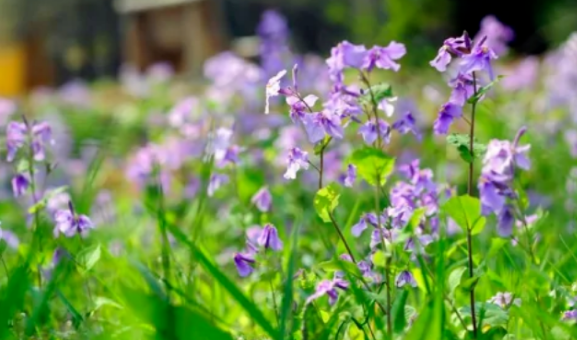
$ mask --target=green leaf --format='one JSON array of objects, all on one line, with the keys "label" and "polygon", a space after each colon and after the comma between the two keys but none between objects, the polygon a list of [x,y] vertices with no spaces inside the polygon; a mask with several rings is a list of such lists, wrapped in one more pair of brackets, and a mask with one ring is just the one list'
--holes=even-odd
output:
[{"label": "green leaf", "polygon": [[396,297],[392,305],[391,309],[391,313],[393,320],[393,331],[396,333],[401,333],[406,325],[405,311],[405,307],[408,296],[409,291],[403,288]]},{"label": "green leaf", "polygon": [[457,287],[458,287],[462,280],[463,274],[467,271],[467,267],[459,267],[454,270],[453,270],[449,276],[448,281],[449,291],[449,295],[454,298],[454,294]]},{"label": "green leaf", "polygon": [[0,339],[5,339],[9,331],[8,328],[9,320],[14,317],[15,312],[21,309],[24,303],[26,293],[31,283],[29,277],[28,268],[26,265],[22,265],[14,270],[11,274],[6,288],[2,290],[0,302],[0,327]]},{"label": "green leaf", "polygon": [[491,239],[491,244],[489,250],[487,254],[487,258],[491,258],[497,254],[506,244],[510,242],[510,241],[511,240],[498,237],[496,238]]},{"label": "green leaf", "polygon": [[[286,273],[285,284],[283,291],[283,296],[280,315],[280,322],[278,336],[278,340],[284,340],[286,333],[286,326],[289,318],[292,317],[291,310],[293,303],[293,278],[295,270],[295,263],[297,255],[298,241],[298,235],[300,228],[300,223],[298,223],[292,232],[292,239],[291,250]],[[292,335],[292,331],[288,333]]]},{"label": "green leaf", "polygon": [[119,309],[124,309],[121,305],[114,301],[110,299],[105,297],[97,296],[98,297],[94,297],[94,305],[93,312],[99,309],[104,306],[110,306]]},{"label": "green leaf", "polygon": [[464,231],[471,230],[473,234],[478,234],[483,230],[486,220],[481,214],[481,205],[479,199],[466,195],[456,196],[449,199],[443,206],[442,210],[458,224]]},{"label": "green leaf", "polygon": [[347,261],[338,259],[334,259],[332,260],[326,261],[319,264],[318,267],[326,271],[344,271],[351,275],[358,277],[362,277],[362,274],[357,266],[352,262]]},{"label": "green leaf", "polygon": [[331,141],[332,140],[332,136],[328,135],[326,135],[324,139],[320,142],[315,145],[314,148],[314,154],[316,155],[320,155],[320,154],[328,145]]},{"label": "green leaf", "polygon": [[338,205],[340,194],[340,187],[335,183],[330,183],[329,185],[317,191],[314,200],[314,207],[317,213],[325,223],[332,221],[330,215]]},{"label": "green leaf", "polygon": [[353,164],[357,167],[357,171],[360,176],[371,185],[377,185],[381,186],[385,184],[387,177],[391,174],[394,169],[395,162],[395,158],[387,155],[382,150],[370,147],[365,147],[361,149],[355,150],[351,156],[349,163]]},{"label": "green leaf", "polygon": [[56,292],[58,297],[64,305],[72,317],[72,321],[75,328],[78,329],[83,320],[82,316],[78,311],[62,293],[60,290],[56,290],[58,291]]},{"label": "green leaf", "polygon": [[187,238],[181,230],[173,224],[167,222],[167,227],[175,238],[175,239],[184,244],[189,248],[191,255],[231,296],[244,310],[248,312],[252,320],[262,328],[271,338],[278,338],[278,332],[270,323],[256,304],[246,297],[238,287],[214,264],[207,257],[198,247],[189,240]]},{"label": "green leaf", "polygon": [[101,251],[100,244],[86,248],[80,252],[77,256],[77,261],[85,271],[89,271],[100,259],[101,255]]},{"label": "green leaf", "polygon": [[[386,267],[387,262],[387,258],[391,256],[391,252],[385,252],[381,250],[378,250],[373,254],[372,261],[375,266],[383,268]],[[388,246],[387,249],[389,248]]]},{"label": "green leaf", "polygon": [[470,105],[471,104],[478,102],[483,95],[490,89],[504,78],[504,76],[500,75],[498,76],[497,76],[495,80],[492,81],[488,84],[480,88],[475,95],[471,96],[467,101]]},{"label": "green leaf", "polygon": [[475,158],[482,158],[486,151],[487,147],[485,144],[478,143],[475,138],[473,145],[473,153],[471,153],[470,148],[470,138],[468,134],[460,134],[454,133],[447,135],[446,139],[448,143],[456,147],[460,154],[461,158],[467,162],[467,163],[471,163]]},{"label": "green leaf", "polygon": [[476,276],[470,277],[466,276],[462,276],[458,287],[463,290],[467,292],[471,291],[476,285],[481,277]]},{"label": "green leaf", "polygon": [[415,230],[419,225],[421,222],[423,217],[425,216],[426,210],[424,207],[420,207],[415,210],[414,211],[410,219],[408,224],[411,228],[411,230]]},{"label": "green leaf", "polygon": [[373,105],[373,99],[378,105],[381,101],[386,98],[393,98],[393,91],[391,85],[385,83],[382,83],[371,86],[370,89],[365,90],[365,92],[360,98],[361,104],[366,105]]}]

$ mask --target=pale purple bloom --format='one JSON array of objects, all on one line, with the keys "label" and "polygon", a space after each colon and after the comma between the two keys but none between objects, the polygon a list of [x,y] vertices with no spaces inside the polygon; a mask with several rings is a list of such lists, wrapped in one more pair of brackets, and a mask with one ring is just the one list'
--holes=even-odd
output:
[{"label": "pale purple bloom", "polygon": [[360,69],[363,65],[365,57],[367,52],[365,46],[361,45],[354,45],[347,41],[343,41],[336,46],[331,49],[331,57],[327,61],[328,66],[331,73],[337,72],[341,72],[345,67],[350,67]]},{"label": "pale purple bloom", "polygon": [[266,212],[269,211],[272,203],[272,196],[270,192],[267,187],[262,187],[264,188],[259,189],[252,198],[251,201],[257,208],[259,210],[262,212]]},{"label": "pale purple bloom", "polygon": [[6,133],[6,140],[8,152],[7,157],[7,161],[11,162],[14,158],[18,149],[22,147],[25,144],[28,130],[26,124],[19,122],[13,122],[8,123]]},{"label": "pale purple bloom", "polygon": [[387,47],[374,46],[374,47],[370,49],[366,55],[363,65],[363,68],[369,71],[369,72],[375,67],[382,69],[392,69],[393,71],[397,71],[400,69],[400,65],[394,61],[406,55],[406,48],[403,44],[391,41]]},{"label": "pale purple bloom", "polygon": [[307,113],[305,112],[313,108],[318,98],[318,97],[314,95],[308,95],[302,99],[302,100],[296,96],[287,96],[286,99],[287,104],[289,104],[290,108],[290,116],[291,120],[295,123],[299,121],[302,121]]},{"label": "pale purple bloom", "polygon": [[233,258],[238,272],[241,277],[245,277],[251,274],[254,270],[253,266],[255,262],[255,261],[250,255],[246,254],[239,253],[235,253]]},{"label": "pale purple bloom", "polygon": [[378,221],[377,216],[373,213],[365,213],[356,224],[352,226],[351,231],[352,235],[356,237],[360,236],[361,235],[363,231],[367,229],[368,225],[370,225],[376,228],[378,223]]},{"label": "pale purple bloom", "polygon": [[395,280],[395,284],[397,288],[401,288],[406,285],[408,285],[412,287],[417,287],[417,283],[412,274],[410,271],[405,270],[400,272],[397,276]]},{"label": "pale purple bloom", "polygon": [[330,305],[334,305],[338,298],[338,293],[337,288],[341,290],[348,290],[348,282],[338,278],[334,278],[333,280],[323,280],[317,285],[315,293],[308,297],[305,304],[308,304],[314,300],[326,295],[328,296]]},{"label": "pale purple bloom", "polygon": [[512,234],[514,222],[515,222],[515,218],[513,214],[512,207],[506,206],[499,212],[498,219],[498,223],[497,228],[498,234],[502,237],[508,237]]},{"label": "pale purple bloom", "polygon": [[456,118],[460,118],[462,115],[462,106],[460,106],[450,102],[443,104],[440,110],[437,118],[434,123],[434,130],[435,134],[447,134],[450,126]]},{"label": "pale purple bloom", "polygon": [[473,80],[471,76],[467,74],[463,74],[459,73],[457,77],[451,80],[449,84],[453,89],[449,101],[454,104],[462,107],[466,104],[468,99],[474,94]]},{"label": "pale purple bloom", "polygon": [[57,210],[54,215],[55,226],[54,231],[54,236],[57,237],[62,233],[67,237],[72,237],[78,234],[82,236],[86,236],[89,230],[94,228],[94,227],[89,217],[85,215],[77,215],[72,208],[71,202],[68,209]]},{"label": "pale purple bloom", "polygon": [[227,175],[223,174],[213,173],[210,178],[209,183],[207,189],[207,193],[209,197],[212,197],[217,190],[223,185],[229,182],[229,178]]},{"label": "pale purple bloom", "polygon": [[331,136],[338,139],[342,139],[344,134],[340,118],[338,115],[332,113],[327,110],[322,111],[305,115],[303,121],[303,125],[307,133],[309,140],[312,144],[319,142],[327,135]]},{"label": "pale purple bloom", "polygon": [[477,71],[486,71],[492,81],[494,78],[493,70],[491,65],[491,61],[498,58],[496,54],[488,47],[484,45],[485,39],[481,39],[481,41],[475,45],[473,49],[470,54],[463,56],[460,66],[460,73],[465,74],[470,74]]},{"label": "pale purple bloom", "polygon": [[349,164],[347,167],[347,172],[345,177],[343,181],[344,182],[344,186],[348,187],[352,187],[355,181],[356,181],[357,175],[356,166],[352,164]]},{"label": "pale purple bloom", "polygon": [[416,122],[414,117],[412,113],[408,111],[403,116],[393,123],[392,128],[396,130],[402,134],[406,134],[410,132],[414,134],[419,140],[421,136],[416,127]]},{"label": "pale purple bloom", "polygon": [[454,38],[450,38],[446,39],[441,47],[438,51],[437,55],[430,63],[430,65],[437,69],[439,72],[443,72],[447,70],[447,65],[451,62],[452,58],[452,54],[458,56],[462,56],[465,54],[470,52],[472,43],[469,37],[466,32],[460,37]]},{"label": "pale purple bloom", "polygon": [[30,182],[27,175],[21,174],[17,174],[12,180],[11,182],[13,193],[15,197],[18,197],[24,194],[27,190],[30,184]]},{"label": "pale purple bloom", "polygon": [[533,56],[529,57],[526,57],[513,68],[509,70],[509,71],[505,78],[502,80],[501,85],[505,90],[512,91],[518,91],[527,88],[531,88],[535,83],[538,77],[539,73],[540,62],[538,57]]},{"label": "pale purple bloom", "polygon": [[301,169],[305,170],[309,168],[308,157],[308,153],[294,146],[289,152],[288,159],[288,164],[287,169],[284,175],[284,179],[295,179],[297,172]]},{"label": "pale purple bloom", "polygon": [[182,128],[184,124],[190,124],[194,118],[198,118],[202,112],[202,108],[201,103],[199,99],[195,97],[187,97],[179,102],[172,108],[168,114],[168,121],[171,126],[177,128]]},{"label": "pale purple bloom", "polygon": [[392,103],[396,101],[397,101],[398,97],[393,97],[391,98],[385,98],[382,100],[380,102],[377,106],[377,108],[381,110],[385,113],[387,117],[391,117],[394,113],[395,109],[395,107]]},{"label": "pale purple bloom", "polygon": [[488,302],[495,304],[501,307],[501,308],[505,308],[509,306],[513,303],[513,304],[520,305],[521,301],[519,298],[513,300],[513,295],[509,292],[498,292],[497,294],[489,299]]},{"label": "pale purple bloom", "polygon": [[20,242],[17,236],[12,232],[8,230],[4,230],[0,228],[0,240],[1,240],[5,241],[8,246],[13,249],[17,249],[19,246]]},{"label": "pale purple bloom", "polygon": [[448,50],[447,46],[443,45],[439,49],[436,57],[431,61],[430,60],[430,65],[432,66],[440,72],[442,72],[446,71],[447,67],[447,65],[451,62],[452,58],[451,54]]},{"label": "pale purple bloom", "polygon": [[570,310],[564,312],[563,315],[562,319],[566,321],[570,320],[577,321],[577,310]]},{"label": "pale purple bloom", "polygon": [[390,125],[383,120],[379,119],[379,127],[372,121],[368,121],[358,129],[358,133],[361,134],[365,143],[370,145],[374,143],[378,138],[378,134],[380,131],[381,138],[387,145],[390,140],[390,135],[391,129]]},{"label": "pale purple bloom", "polygon": [[258,239],[258,244],[266,249],[271,249],[277,251],[282,250],[283,244],[278,235],[277,229],[271,224],[266,224],[263,229]]},{"label": "pale purple bloom", "polygon": [[502,194],[500,188],[494,183],[482,176],[481,176],[479,180],[479,190],[482,212],[485,216],[493,212],[497,212],[501,211],[505,204],[506,200],[506,196]]},{"label": "pale purple bloom", "polygon": [[274,97],[279,95],[279,91],[281,90],[280,83],[281,78],[287,73],[285,69],[280,71],[276,75],[269,79],[266,86],[266,95],[265,114],[269,114],[269,101],[271,97]]},{"label": "pale purple bloom", "polygon": [[486,36],[486,45],[493,50],[496,54],[501,55],[506,53],[508,49],[507,44],[514,39],[514,31],[509,27],[498,21],[496,17],[492,15],[488,15],[481,20],[481,28],[474,40],[479,40]]},{"label": "pale purple bloom", "polygon": [[238,164],[239,160],[239,153],[243,150],[237,145],[231,145],[225,150],[224,154],[218,154],[223,158],[218,159],[217,165],[220,169],[224,167],[228,164]]}]

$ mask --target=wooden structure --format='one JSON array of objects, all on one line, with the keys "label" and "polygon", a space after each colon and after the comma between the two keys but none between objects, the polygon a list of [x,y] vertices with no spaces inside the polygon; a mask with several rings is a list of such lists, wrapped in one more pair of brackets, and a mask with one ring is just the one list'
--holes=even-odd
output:
[{"label": "wooden structure", "polygon": [[122,28],[123,62],[134,65],[142,70],[157,62],[169,62],[177,72],[197,74],[201,72],[203,63],[207,58],[223,49],[224,41],[221,26],[220,6],[217,0],[117,0],[115,7],[122,16]]}]

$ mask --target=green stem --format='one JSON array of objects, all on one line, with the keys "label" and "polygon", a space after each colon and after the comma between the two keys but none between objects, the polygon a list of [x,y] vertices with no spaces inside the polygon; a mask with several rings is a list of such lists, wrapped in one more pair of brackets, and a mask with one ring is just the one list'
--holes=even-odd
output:
[{"label": "green stem", "polygon": [[[387,332],[390,337],[392,331],[391,300],[391,285],[390,279],[391,275],[390,270],[390,257],[387,257],[385,264],[385,279],[386,299],[387,297],[386,306]],[[375,188],[375,211],[377,218],[377,228],[378,226],[382,245],[383,245],[383,251],[386,257],[387,248],[386,241],[382,232],[381,223],[380,205],[379,188],[379,182],[380,174],[377,174],[377,180]],[[391,252],[390,256],[392,256],[392,247]]]},{"label": "green stem", "polygon": [[[476,155],[474,155],[474,148],[475,120],[476,106],[477,102],[473,100],[472,106],[470,127],[469,150],[473,156],[469,164],[468,181],[468,189],[467,191],[469,196],[473,196],[474,178],[474,160]],[[467,227],[467,241],[468,263],[468,270],[470,279],[474,277],[474,273],[473,266],[474,266],[472,254],[473,254],[472,243],[472,232],[471,227]],[[470,304],[474,339],[477,339],[477,324],[475,308],[475,287],[472,286],[469,293]],[[473,71],[473,88],[474,92],[473,96],[476,96],[477,92],[476,83],[476,75]]]}]

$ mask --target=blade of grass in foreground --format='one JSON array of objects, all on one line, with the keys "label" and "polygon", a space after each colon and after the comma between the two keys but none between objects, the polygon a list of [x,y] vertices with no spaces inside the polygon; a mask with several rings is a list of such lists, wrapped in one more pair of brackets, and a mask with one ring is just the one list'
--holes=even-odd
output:
[{"label": "blade of grass in foreground", "polygon": [[177,227],[170,223],[166,223],[169,230],[178,241],[188,246],[195,259],[210,273],[213,278],[223,286],[229,293],[250,315],[253,320],[267,333],[273,338],[278,338],[278,333],[271,324],[265,317],[259,308],[245,296],[239,288],[223,273],[209,260],[207,256],[194,245]]},{"label": "blade of grass in foreground", "polygon": [[283,340],[285,335],[287,322],[291,314],[290,312],[292,304],[293,298],[293,278],[295,265],[295,261],[298,243],[298,235],[300,228],[300,221],[294,224],[297,225],[293,228],[291,240],[292,239],[289,261],[288,260],[288,265],[285,286],[283,290],[283,296],[281,309],[280,322],[278,336],[278,340]]}]

